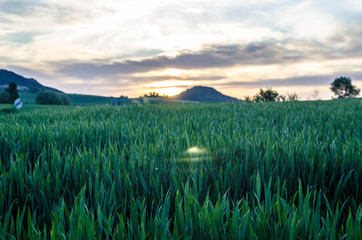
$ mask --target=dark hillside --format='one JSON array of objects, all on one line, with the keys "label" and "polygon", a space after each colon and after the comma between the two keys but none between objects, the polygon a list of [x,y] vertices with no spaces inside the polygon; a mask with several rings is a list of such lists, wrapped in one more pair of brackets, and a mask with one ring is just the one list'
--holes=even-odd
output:
[{"label": "dark hillside", "polygon": [[180,93],[180,94],[173,97],[172,98],[172,99],[179,100],[194,101],[207,102],[233,102],[240,101],[236,98],[231,97],[223,94],[213,88],[209,87],[201,86],[195,86],[185,91]]},{"label": "dark hillside", "polygon": [[14,82],[18,85],[18,90],[23,91],[30,91],[35,92],[41,90],[45,90],[59,92],[63,92],[54,88],[48,87],[41,84],[36,80],[32,78],[26,78],[13,72],[6,70],[0,69],[0,89],[3,89],[8,87],[9,83]]}]

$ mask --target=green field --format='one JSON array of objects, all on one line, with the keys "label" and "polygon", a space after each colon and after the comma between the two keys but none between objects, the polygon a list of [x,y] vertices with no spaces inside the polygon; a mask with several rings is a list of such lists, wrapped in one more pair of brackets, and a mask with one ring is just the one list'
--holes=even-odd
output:
[{"label": "green field", "polygon": [[362,180],[362,99],[347,99],[330,101],[250,104],[242,103],[214,104],[177,104],[145,105],[137,104],[114,107],[109,106],[75,107],[25,105],[22,110],[8,113],[0,111],[0,239],[222,239],[362,239],[362,191],[360,187]]},{"label": "green field", "polygon": [[[93,105],[97,105],[110,104],[111,102],[111,98],[109,97],[98,96],[92,95],[72,94],[66,94],[69,96],[72,105],[82,106]],[[36,94],[34,93],[23,91],[19,91],[19,95],[23,100],[25,104],[35,104],[35,100]]]},{"label": "green field", "polygon": [[[76,106],[85,106],[98,105],[111,104],[111,97],[107,97],[94,95],[72,94],[67,94],[71,101],[71,105]],[[36,93],[33,93],[25,91],[19,91],[19,95],[22,100],[23,100],[25,104],[35,104]],[[182,102],[182,101],[172,100],[164,98],[161,98],[147,97],[147,102],[151,104],[168,103],[178,102]],[[145,99],[146,98],[125,98],[118,101],[122,104],[129,103],[131,103],[133,100],[137,102],[143,103]],[[189,101],[183,101],[185,102],[191,102]]]}]

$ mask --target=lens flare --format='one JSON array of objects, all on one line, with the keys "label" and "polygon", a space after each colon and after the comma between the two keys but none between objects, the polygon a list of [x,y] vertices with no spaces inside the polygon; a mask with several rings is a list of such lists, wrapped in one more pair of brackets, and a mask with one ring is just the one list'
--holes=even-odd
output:
[{"label": "lens flare", "polygon": [[187,155],[188,154],[196,154],[205,153],[206,151],[205,149],[201,149],[197,147],[192,147],[186,150]]},{"label": "lens flare", "polygon": [[196,162],[203,161],[207,161],[211,160],[211,156],[210,152],[205,149],[194,146],[188,149],[183,153],[181,159],[180,157],[179,161]]}]

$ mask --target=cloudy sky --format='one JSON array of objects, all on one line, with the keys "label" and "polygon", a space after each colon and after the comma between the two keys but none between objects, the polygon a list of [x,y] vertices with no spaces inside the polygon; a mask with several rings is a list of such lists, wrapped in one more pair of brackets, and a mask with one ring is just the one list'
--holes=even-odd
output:
[{"label": "cloudy sky", "polygon": [[224,93],[241,99],[248,95],[253,95],[261,88],[271,87],[281,93],[295,92],[304,99],[330,99],[332,95],[329,89],[330,84],[337,76],[350,76],[353,84],[362,87],[362,5],[359,0],[307,0],[303,1],[291,0],[176,0],[39,0],[0,0],[0,68],[14,71],[22,75],[35,78],[43,84],[54,87],[69,93],[79,93],[111,96],[127,95],[131,97],[137,97],[152,90],[171,95],[195,85],[211,86]]}]

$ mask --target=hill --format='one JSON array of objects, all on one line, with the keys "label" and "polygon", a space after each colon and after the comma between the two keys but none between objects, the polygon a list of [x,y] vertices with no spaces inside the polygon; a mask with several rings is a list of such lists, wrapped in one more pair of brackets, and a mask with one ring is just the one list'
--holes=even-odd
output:
[{"label": "hill", "polygon": [[48,87],[41,84],[36,80],[32,78],[26,78],[13,72],[6,70],[0,69],[0,90],[8,87],[9,83],[14,82],[18,85],[18,90],[23,91],[28,91],[35,92],[43,89],[51,91],[59,92],[63,92],[54,88]]},{"label": "hill", "polygon": [[241,101],[236,98],[231,97],[223,94],[213,88],[209,87],[201,86],[196,86],[180,93],[180,94],[173,97],[170,99],[188,101],[210,102],[232,102]]}]

